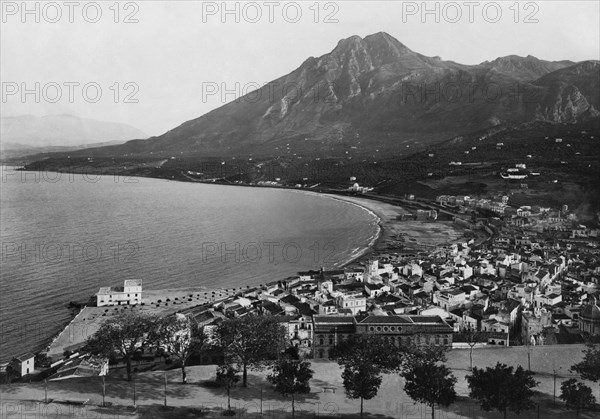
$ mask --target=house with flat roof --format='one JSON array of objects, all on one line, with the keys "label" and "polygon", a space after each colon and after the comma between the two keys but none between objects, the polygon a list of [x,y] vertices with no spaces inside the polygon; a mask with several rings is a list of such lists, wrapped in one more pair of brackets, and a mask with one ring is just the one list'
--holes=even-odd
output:
[{"label": "house with flat roof", "polygon": [[97,307],[105,306],[128,305],[134,305],[141,304],[142,300],[142,279],[136,279],[134,280],[124,280],[124,287],[102,287],[96,295],[97,299]]}]

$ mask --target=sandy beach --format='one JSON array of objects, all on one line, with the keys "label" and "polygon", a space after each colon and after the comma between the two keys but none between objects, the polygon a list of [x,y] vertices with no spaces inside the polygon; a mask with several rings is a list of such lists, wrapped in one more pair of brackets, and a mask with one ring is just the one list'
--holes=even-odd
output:
[{"label": "sandy beach", "polygon": [[372,213],[377,217],[380,230],[376,239],[357,257],[347,264],[358,262],[367,257],[372,257],[395,252],[402,249],[425,250],[457,242],[464,241],[465,230],[452,222],[442,221],[416,221],[412,220],[400,221],[397,216],[411,214],[405,208],[387,203],[357,196],[351,196],[323,194],[325,196],[357,205]]}]

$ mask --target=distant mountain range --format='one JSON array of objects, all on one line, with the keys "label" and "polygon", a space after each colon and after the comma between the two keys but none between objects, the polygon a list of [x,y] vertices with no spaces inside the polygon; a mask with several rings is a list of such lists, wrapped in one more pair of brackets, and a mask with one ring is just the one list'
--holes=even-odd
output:
[{"label": "distant mountain range", "polygon": [[135,138],[145,138],[146,134],[139,130],[126,124],[100,121],[63,114],[64,115],[51,115],[40,117],[28,115],[9,117],[2,117],[0,126],[1,148],[3,158],[10,157],[17,157],[30,154],[52,152],[57,152],[85,148],[119,144]]},{"label": "distant mountain range", "polygon": [[340,155],[351,147],[358,152],[377,148],[382,152],[397,153],[409,144],[427,145],[456,136],[500,126],[513,127],[532,122],[559,123],[583,121],[600,118],[600,61],[575,62],[566,61],[549,62],[533,57],[508,56],[476,65],[465,65],[419,54],[386,33],[381,32],[363,38],[356,36],[341,40],[330,53],[317,58],[310,57],[295,70],[261,88],[204,115],[184,123],[160,136],[144,140],[134,140],[121,145],[87,150],[87,154],[100,156],[141,155],[167,156],[172,155],[199,156],[254,155],[276,156],[293,154]]}]

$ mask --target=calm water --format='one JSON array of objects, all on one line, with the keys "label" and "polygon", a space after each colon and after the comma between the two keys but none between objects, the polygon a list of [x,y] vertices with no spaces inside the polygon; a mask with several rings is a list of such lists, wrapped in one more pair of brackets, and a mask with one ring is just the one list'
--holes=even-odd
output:
[{"label": "calm water", "polygon": [[1,195],[1,234],[2,246],[0,312],[0,362],[5,362],[15,355],[32,350],[57,333],[70,318],[69,301],[84,301],[101,287],[122,285],[123,280],[141,278],[146,289],[174,288],[191,286],[226,287],[254,285],[284,278],[300,270],[336,267],[345,263],[362,250],[377,234],[377,218],[371,213],[355,205],[307,193],[283,190],[184,183],[142,178],[130,179],[107,177],[87,179],[79,175],[37,174],[11,171],[5,167],[2,172]]}]

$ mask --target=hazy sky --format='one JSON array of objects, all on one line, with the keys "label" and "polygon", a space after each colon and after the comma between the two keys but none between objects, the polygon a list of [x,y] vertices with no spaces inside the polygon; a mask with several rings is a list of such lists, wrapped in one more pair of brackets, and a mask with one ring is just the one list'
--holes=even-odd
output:
[{"label": "hazy sky", "polygon": [[[428,56],[436,56],[466,64],[474,64],[506,55],[533,55],[541,59],[581,61],[600,58],[600,1],[497,1],[426,2],[427,14],[422,2],[353,0],[328,2],[304,1],[291,2],[265,1],[250,2],[152,1],[122,2],[72,2],[26,2],[27,10],[23,10],[21,1],[2,1],[1,47],[2,117],[26,114],[39,115],[68,113],[83,117],[131,124],[150,135],[158,135],[188,120],[199,116],[258,86],[294,70],[309,56],[319,56],[330,52],[342,38],[385,31],[413,50]],[[216,86],[231,93],[207,95]],[[24,87],[32,92],[22,96]]]}]

